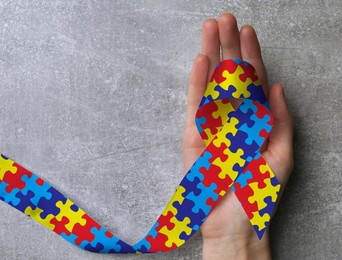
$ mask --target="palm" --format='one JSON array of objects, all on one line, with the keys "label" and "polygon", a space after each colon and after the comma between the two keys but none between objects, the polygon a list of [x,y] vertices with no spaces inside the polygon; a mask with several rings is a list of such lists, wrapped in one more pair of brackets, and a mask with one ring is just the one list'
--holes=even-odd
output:
[{"label": "palm", "polygon": [[[222,14],[218,21],[211,19],[206,21],[203,26],[202,37],[202,54],[195,59],[189,82],[188,111],[188,117],[184,134],[183,150],[184,164],[185,171],[187,171],[203,150],[205,146],[197,130],[194,119],[197,108],[205,90],[209,76],[211,76],[216,64],[220,61],[220,49],[222,52],[222,59],[238,58],[243,59],[249,62],[255,67],[264,89],[266,96],[269,95],[266,72],[262,59],[259,45],[256,34],[251,26],[244,26],[239,33],[235,18],[230,14]],[[275,124],[270,136],[269,143],[263,155],[275,173],[277,178],[281,184],[285,184],[292,168],[292,132],[293,124],[291,115],[286,106],[282,92],[282,86],[279,84],[273,87],[271,91],[269,100],[274,116]],[[209,238],[234,236],[232,237],[248,236],[252,234],[253,230],[248,219],[234,193],[229,189],[224,197],[211,213],[201,228],[203,237]],[[233,103],[235,107],[239,104]]]}]

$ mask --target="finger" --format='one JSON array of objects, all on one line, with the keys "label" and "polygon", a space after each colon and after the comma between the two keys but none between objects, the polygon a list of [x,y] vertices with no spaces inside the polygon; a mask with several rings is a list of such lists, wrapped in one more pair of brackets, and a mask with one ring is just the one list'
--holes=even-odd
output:
[{"label": "finger", "polygon": [[263,87],[264,93],[268,99],[269,92],[268,88],[267,75],[266,70],[262,58],[260,46],[256,33],[252,26],[246,25],[241,28],[240,34],[240,44],[242,59],[248,62],[253,65],[255,69]]},{"label": "finger", "polygon": [[279,169],[279,177],[279,181],[284,184],[287,180],[291,172],[293,165],[293,129],[294,123],[292,115],[287,106],[285,99],[284,93],[284,89],[282,84],[278,83],[271,88],[269,102],[274,118],[274,125],[271,133],[269,138],[269,142],[267,150],[263,153],[266,160],[270,165],[272,169]]},{"label": "finger", "polygon": [[240,44],[240,37],[236,19],[232,14],[228,13],[223,13],[225,14],[221,14],[218,20],[219,33],[219,37],[222,51],[222,59],[224,60],[228,59],[237,58],[241,59]]},{"label": "finger", "polygon": [[220,48],[219,35],[218,24],[216,20],[214,19],[209,19],[204,22],[202,29],[202,54],[207,55],[209,59],[209,67],[208,82],[214,70],[217,63],[219,63],[220,59]]},{"label": "finger", "polygon": [[187,122],[189,124],[195,124],[195,115],[206,88],[208,75],[209,64],[209,60],[207,56],[200,53],[195,59],[193,65],[190,76],[189,81],[189,86],[187,106],[188,111]]}]

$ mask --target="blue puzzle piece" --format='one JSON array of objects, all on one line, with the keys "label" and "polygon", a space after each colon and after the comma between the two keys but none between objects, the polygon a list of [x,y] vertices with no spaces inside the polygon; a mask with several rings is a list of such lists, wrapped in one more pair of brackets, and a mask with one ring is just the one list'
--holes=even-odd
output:
[{"label": "blue puzzle piece", "polygon": [[[183,202],[180,205],[179,201],[174,201],[172,205],[177,209],[177,213],[175,216],[179,221],[183,221],[185,217],[188,217],[188,213],[192,212],[193,213],[192,209],[195,205],[194,201],[190,200],[191,199],[184,198]],[[189,218],[191,219],[190,216]]]},{"label": "blue puzzle piece", "polygon": [[257,108],[255,104],[250,100],[245,99],[241,104],[237,110],[232,111],[228,113],[229,120],[233,119],[231,118],[235,118],[238,120],[238,124],[236,126],[237,130],[238,129],[242,126],[240,125],[246,124],[250,127],[252,127],[255,123],[255,122],[251,117],[256,114],[255,113],[257,110]]},{"label": "blue puzzle piece", "polygon": [[203,97],[201,101],[198,109],[199,109],[204,105],[210,102],[214,101],[211,95],[207,97]]},{"label": "blue puzzle piece", "polygon": [[[134,249],[128,244],[121,240],[120,239],[117,243],[117,246],[118,244],[121,248],[120,253],[136,253]],[[112,250],[108,253],[115,253],[114,250]]]},{"label": "blue puzzle piece", "polygon": [[250,96],[249,99],[254,100],[262,104],[263,104],[268,101],[267,100],[265,95],[262,89],[262,86],[257,86],[252,83],[251,84],[247,86],[247,90],[250,92]]},{"label": "blue puzzle piece", "polygon": [[252,102],[249,101],[251,100],[244,100],[239,107],[239,110],[243,113],[247,114],[249,110],[250,111],[254,113],[253,114],[257,112],[257,106]]},{"label": "blue puzzle piece", "polygon": [[157,238],[156,237],[158,233],[156,230],[156,229],[159,225],[159,224],[157,221],[153,226],[148,233],[148,235],[152,236],[153,238]]},{"label": "blue puzzle piece", "polygon": [[196,125],[199,133],[202,133],[203,131],[203,129],[201,125],[206,123],[206,119],[205,117],[197,118],[196,116],[195,121]]},{"label": "blue puzzle piece", "polygon": [[247,133],[248,137],[245,139],[246,144],[250,145],[254,142],[260,146],[262,145],[265,140],[265,138],[260,136],[260,132],[264,129],[268,133],[272,130],[272,126],[267,123],[271,120],[270,115],[266,115],[262,118],[257,117],[255,113],[251,116],[251,120],[255,121],[255,124],[251,127],[246,124],[243,124],[239,129],[239,131],[243,131],[243,132]]},{"label": "blue puzzle piece", "polygon": [[44,219],[50,214],[57,216],[60,212],[60,208],[57,207],[56,204],[59,200],[60,201],[64,204],[66,203],[67,198],[53,187],[52,187],[46,191],[51,194],[51,198],[49,199],[47,199],[44,197],[41,198],[38,203],[38,207],[42,209],[43,211],[40,215],[41,218]]},{"label": "blue puzzle piece", "polygon": [[245,140],[248,138],[248,134],[242,131],[237,131],[237,132],[234,137],[231,133],[229,133],[225,136],[230,139],[231,143],[229,147],[229,149],[233,152],[237,152],[237,150],[241,148],[244,152],[244,154],[240,157],[246,160],[249,159],[249,161],[256,156],[260,149],[260,146],[255,142],[254,141],[250,144],[246,144]]},{"label": "blue puzzle piece", "polygon": [[197,196],[202,191],[196,186],[201,182],[200,179],[197,177],[195,177],[193,181],[191,181],[187,178],[183,178],[183,179],[180,184],[180,186],[184,187],[185,189],[184,193],[182,194],[184,198],[188,193],[192,192]]},{"label": "blue puzzle piece", "polygon": [[201,181],[204,179],[204,175],[200,172],[200,168],[204,167],[207,171],[208,170],[211,164],[208,160],[212,158],[212,154],[211,153],[206,151],[198,158],[190,169],[186,176],[187,179],[192,182],[194,181],[196,177],[200,179]]},{"label": "blue puzzle piece", "polygon": [[253,227],[259,239],[260,241],[261,239],[262,238],[264,233],[265,233],[267,226],[268,228],[269,222],[265,222],[265,226],[266,226],[265,228],[259,231],[259,227],[257,225],[253,225]]},{"label": "blue puzzle piece", "polygon": [[270,180],[272,185],[275,186],[279,185],[280,184],[276,177],[275,176],[270,179],[272,180]]},{"label": "blue puzzle piece", "polygon": [[0,155],[4,160],[8,160],[9,158],[2,154],[0,154]]},{"label": "blue puzzle piece", "polygon": [[33,199],[35,195],[33,191],[27,191],[26,195],[21,192],[18,192],[16,195],[16,196],[20,201],[15,207],[12,203],[8,203],[13,206],[17,209],[24,213],[26,208],[30,206],[32,209],[36,209],[37,205],[33,203],[32,202],[32,197]]},{"label": "blue puzzle piece", "polygon": [[104,251],[104,246],[100,243],[99,242],[94,245],[96,246],[93,246],[93,245],[89,243],[85,246],[85,250],[96,253],[100,253],[103,249]]},{"label": "blue puzzle piece", "polygon": [[197,196],[192,192],[187,195],[186,198],[193,201],[195,205],[192,209],[193,213],[198,213],[201,209],[207,215],[210,211],[212,207],[206,204],[207,200],[211,197],[215,202],[218,198],[218,194],[215,193],[217,186],[214,182],[208,187],[204,186],[202,182],[197,186],[203,191]]},{"label": "blue puzzle piece", "polygon": [[177,214],[175,216],[179,221],[183,221],[185,217],[187,217],[192,221],[187,225],[192,228],[196,226],[200,226],[203,222],[206,217],[206,215],[200,208],[197,213],[192,210],[194,208],[195,204],[191,199],[185,198],[181,204],[177,201],[174,202],[173,205],[177,210]]},{"label": "blue puzzle piece", "polygon": [[[90,242],[90,245],[87,245],[86,249],[95,250],[97,250],[92,252],[99,252],[104,253],[115,252],[126,253],[121,250],[122,249],[120,244],[117,243],[121,240],[118,237],[114,236],[110,238],[105,234],[107,231],[106,229],[102,227],[98,230],[95,226],[90,230],[94,235],[95,236],[93,240],[93,241]],[[130,249],[131,251],[136,252],[128,245],[127,245]]]},{"label": "blue puzzle piece", "polygon": [[[151,245],[146,239],[147,234],[146,236],[133,246],[133,249],[142,253],[148,253],[148,252],[151,247]],[[148,234],[149,236],[149,233]]]},{"label": "blue puzzle piece", "polygon": [[197,229],[195,230],[196,229],[192,229],[190,234],[189,235],[185,233],[187,232],[182,231],[184,232],[180,233],[180,237],[179,235],[180,239],[181,239],[185,241],[187,241],[189,239],[196,233]]},{"label": "blue puzzle piece", "polygon": [[34,205],[38,205],[39,200],[42,198],[51,199],[52,195],[52,194],[47,191],[51,188],[51,187],[52,186],[45,182],[44,183],[42,186],[37,183],[36,181],[37,181],[39,177],[33,174],[31,175],[33,176],[29,177],[27,175],[21,176],[23,177],[21,179],[26,183],[25,187],[22,191],[23,194],[26,195],[28,191],[32,191],[34,193],[34,197],[31,200]]},{"label": "blue puzzle piece", "polygon": [[266,207],[260,210],[260,216],[262,216],[267,213],[270,215],[268,216],[272,216],[273,210],[275,206],[276,203],[272,201],[272,197],[270,196],[269,196],[265,198],[264,201],[267,205]]},{"label": "blue puzzle piece", "polygon": [[71,233],[69,236],[64,232],[61,233],[61,237],[62,237],[70,243],[74,245],[83,248],[80,246],[76,245],[75,240],[76,238],[77,240],[77,236],[76,235]]},{"label": "blue puzzle piece", "polygon": [[2,181],[1,183],[0,181],[0,196],[1,200],[2,200],[7,203],[11,203],[11,205],[15,207],[16,206],[19,204],[20,200],[20,199],[16,197],[17,194],[20,190],[17,188],[12,189],[12,190],[9,194],[6,190],[6,187],[9,186],[7,182]]},{"label": "blue puzzle piece", "polygon": [[243,188],[248,185],[247,181],[253,177],[251,172],[249,170],[245,172],[240,174],[235,181],[235,183],[240,183],[241,188]]},{"label": "blue puzzle piece", "polygon": [[228,90],[223,89],[220,85],[217,85],[214,89],[219,92],[219,96],[218,97],[216,100],[226,99],[231,98],[233,98],[233,93],[237,90],[235,86],[231,85],[228,86]]},{"label": "blue puzzle piece", "polygon": [[237,58],[233,58],[232,60],[237,64],[240,65],[238,64],[242,63],[246,66],[250,65],[249,64],[248,62]]},{"label": "blue puzzle piece", "polygon": [[[232,169],[238,173],[238,177],[237,175],[234,181],[233,179],[234,183],[236,180],[247,166],[248,164],[245,162],[247,161],[243,162],[242,161],[242,166],[239,165],[241,164],[235,163],[232,168]],[[242,156],[241,156],[242,158],[244,157]]]},{"label": "blue puzzle piece", "polygon": [[79,208],[76,204],[72,204],[70,207],[70,209],[74,211],[75,212],[76,212],[80,209]]}]

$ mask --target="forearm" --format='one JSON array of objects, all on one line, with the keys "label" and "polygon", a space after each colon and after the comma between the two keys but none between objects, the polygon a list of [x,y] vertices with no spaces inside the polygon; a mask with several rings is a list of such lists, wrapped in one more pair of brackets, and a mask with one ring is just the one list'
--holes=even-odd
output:
[{"label": "forearm", "polygon": [[230,237],[219,239],[203,239],[203,260],[213,260],[220,259],[218,260],[239,259],[255,259],[266,260],[271,259],[271,254],[269,242],[269,235],[267,231],[262,240],[259,241],[255,234],[249,237],[245,238],[238,238],[233,241]]}]

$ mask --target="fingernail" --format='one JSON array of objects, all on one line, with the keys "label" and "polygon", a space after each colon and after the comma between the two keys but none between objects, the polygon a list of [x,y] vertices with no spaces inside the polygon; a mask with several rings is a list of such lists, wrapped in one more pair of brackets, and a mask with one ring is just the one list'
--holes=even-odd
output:
[{"label": "fingernail", "polygon": [[195,58],[196,60],[200,59],[203,55],[202,53],[198,53]]},{"label": "fingernail", "polygon": [[225,11],[221,13],[221,15],[224,14],[230,14],[234,15],[232,13],[228,11]]}]

